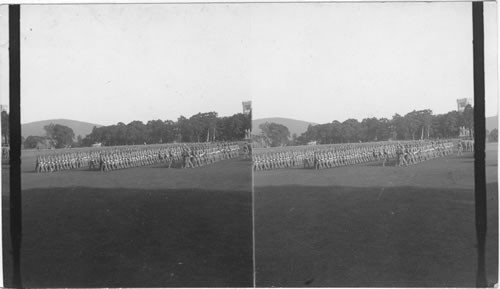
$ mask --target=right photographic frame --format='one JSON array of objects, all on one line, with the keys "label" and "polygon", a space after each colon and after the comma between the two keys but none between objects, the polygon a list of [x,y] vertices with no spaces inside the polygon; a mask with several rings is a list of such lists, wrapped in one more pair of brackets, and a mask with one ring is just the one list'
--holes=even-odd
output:
[{"label": "right photographic frame", "polygon": [[[259,287],[491,287],[498,283],[498,131],[497,2],[366,2],[362,3],[282,3],[255,5],[252,22],[253,69],[252,80],[252,156],[253,160],[255,285]],[[478,151],[478,137],[484,150]],[[478,157],[483,165],[477,171]]]}]

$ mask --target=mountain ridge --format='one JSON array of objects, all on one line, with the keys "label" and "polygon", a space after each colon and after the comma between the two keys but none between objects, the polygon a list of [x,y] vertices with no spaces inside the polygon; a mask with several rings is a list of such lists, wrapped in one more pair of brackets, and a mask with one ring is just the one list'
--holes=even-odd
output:
[{"label": "mountain ridge", "polygon": [[257,135],[261,134],[261,130],[258,126],[266,122],[282,124],[288,128],[290,132],[291,137],[294,133],[299,136],[306,131],[309,125],[318,125],[316,123],[289,118],[279,117],[272,117],[268,118],[252,119],[252,134]]},{"label": "mountain ridge", "polygon": [[101,127],[102,125],[85,122],[81,121],[66,119],[51,119],[45,120],[32,122],[21,124],[21,133],[22,137],[26,138],[29,136],[45,136],[46,133],[43,127],[50,124],[50,123],[63,125],[70,127],[73,131],[75,135],[75,140],[79,135],[83,138],[87,135],[91,133],[94,126]]},{"label": "mountain ridge", "polygon": [[494,128],[498,129],[498,115],[494,116],[486,117],[486,130],[490,131],[491,132]]}]

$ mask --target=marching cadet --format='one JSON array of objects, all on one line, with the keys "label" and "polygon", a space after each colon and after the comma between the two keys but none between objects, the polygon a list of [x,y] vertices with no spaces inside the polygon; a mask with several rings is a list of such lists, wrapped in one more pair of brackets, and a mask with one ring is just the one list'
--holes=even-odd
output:
[{"label": "marching cadet", "polygon": [[387,151],[385,147],[384,148],[383,146],[381,155],[382,161],[382,166],[385,167],[385,165],[388,160],[389,156]]},{"label": "marching cadet", "polygon": [[183,151],[182,156],[184,161],[183,168],[191,168],[193,165],[191,161],[191,152],[187,150],[187,148]]},{"label": "marching cadet", "polygon": [[457,150],[457,156],[461,156],[463,151],[463,146],[462,141],[458,141]]}]

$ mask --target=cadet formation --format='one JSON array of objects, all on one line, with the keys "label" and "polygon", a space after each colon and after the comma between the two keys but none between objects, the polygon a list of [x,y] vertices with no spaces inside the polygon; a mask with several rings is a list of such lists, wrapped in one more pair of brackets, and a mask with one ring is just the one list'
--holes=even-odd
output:
[{"label": "cadet formation", "polygon": [[286,168],[306,168],[318,170],[378,161],[384,166],[390,161],[394,161],[394,165],[403,167],[413,165],[428,160],[449,155],[456,151],[459,156],[466,152],[473,152],[474,146],[473,140],[420,140],[414,141],[363,143],[340,144],[273,148],[267,149],[256,149],[252,152],[250,143],[242,144],[231,142],[203,143],[190,143],[100,148],[93,150],[49,154],[37,156],[35,170],[39,173],[86,168],[90,170],[108,171],[162,164],[169,168],[176,164],[183,168],[192,168],[204,166],[220,161],[241,156],[253,158],[253,169],[256,171]]},{"label": "cadet formation", "polygon": [[180,164],[182,168],[192,168],[204,166],[216,162],[237,157],[240,155],[240,144],[233,142],[219,142],[215,143],[187,143],[177,144],[134,146],[103,148],[94,150],[40,155],[36,157],[35,171],[40,173],[85,168],[90,170],[109,171],[137,167],[164,164],[169,168],[174,164]]},{"label": "cadet formation", "polygon": [[266,170],[271,170],[283,168],[298,168],[323,169],[360,164],[369,162],[380,161],[384,167],[390,160],[395,160],[395,166],[410,166],[427,160],[452,154],[456,149],[459,156],[464,151],[473,151],[473,141],[467,141],[461,140],[457,142],[450,140],[420,140],[418,141],[362,143],[327,145],[309,146],[287,147],[276,148],[260,150],[255,150],[253,154],[253,168],[255,171]]}]

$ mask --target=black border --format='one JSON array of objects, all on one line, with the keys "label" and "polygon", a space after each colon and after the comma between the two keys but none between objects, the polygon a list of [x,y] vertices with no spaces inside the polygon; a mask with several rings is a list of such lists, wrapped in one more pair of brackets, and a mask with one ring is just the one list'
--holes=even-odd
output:
[{"label": "black border", "polygon": [[475,182],[475,218],[478,255],[476,286],[482,288],[487,287],[486,269],[485,260],[485,249],[487,226],[487,207],[486,184],[485,153],[485,135],[486,131],[485,122],[485,78],[484,55],[484,25],[483,2],[472,2],[473,36],[473,47],[474,87],[474,136],[475,168],[474,172]]},{"label": "black border", "polygon": [[[485,249],[487,226],[487,206],[485,160],[485,82],[484,59],[484,26],[483,1],[472,2],[473,46],[474,88],[474,116],[475,186],[475,220],[478,245],[478,261],[476,287],[487,287],[485,260]],[[9,5],[9,101],[10,109],[9,114],[10,146],[10,226],[13,260],[13,278],[11,287],[22,288],[20,254],[22,234],[21,203],[21,178],[20,174],[21,152],[20,86],[20,4]],[[359,3],[358,1],[348,2],[313,1],[309,2],[292,1],[284,2],[182,2],[178,3],[174,2],[167,4],[249,4],[314,3]],[[47,3],[41,5],[74,5],[79,3]],[[410,3],[407,1],[392,1],[389,3]],[[81,3],[95,5],[113,3]],[[455,0],[446,2],[471,2],[469,1]],[[164,3],[139,3],[143,4],[166,4]],[[114,3],[112,4],[135,4],[133,3]],[[367,4],[382,2],[362,2]],[[412,2],[429,2],[416,0]],[[496,2],[487,0],[484,2]]]},{"label": "black border", "polygon": [[21,135],[20,106],[20,5],[9,5],[9,104],[10,108],[9,117],[10,141],[10,231],[12,244],[13,264],[13,274],[12,287],[22,288],[20,261],[21,235],[22,230],[21,207],[21,179],[20,175]]}]

